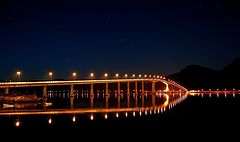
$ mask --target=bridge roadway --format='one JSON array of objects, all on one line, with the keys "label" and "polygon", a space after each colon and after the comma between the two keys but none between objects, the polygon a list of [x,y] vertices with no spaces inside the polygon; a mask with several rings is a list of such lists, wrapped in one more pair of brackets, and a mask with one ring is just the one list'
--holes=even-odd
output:
[{"label": "bridge roadway", "polygon": [[188,92],[186,88],[171,80],[167,80],[160,78],[140,78],[138,79],[98,79],[82,80],[78,80],[58,81],[36,81],[28,82],[30,81],[20,82],[1,82],[0,84],[0,88],[4,89],[4,94],[9,94],[9,88],[27,87],[31,87],[42,86],[43,88],[43,97],[46,97],[47,93],[47,86],[52,86],[69,85],[71,86],[70,93],[72,95],[74,91],[74,85],[85,84],[90,84],[91,86],[91,93],[93,96],[93,85],[96,84],[106,84],[106,92],[108,92],[108,84],[111,83],[118,83],[118,94],[120,94],[120,83],[127,83],[127,94],[130,94],[130,82],[135,82],[135,90],[138,90],[138,82],[142,82],[142,90],[146,90],[144,88],[144,82],[151,82],[152,84],[152,92],[156,92],[155,86],[156,82],[161,82],[166,85],[166,89],[164,91],[168,92],[169,90],[169,85],[170,85],[178,89],[179,90]]}]

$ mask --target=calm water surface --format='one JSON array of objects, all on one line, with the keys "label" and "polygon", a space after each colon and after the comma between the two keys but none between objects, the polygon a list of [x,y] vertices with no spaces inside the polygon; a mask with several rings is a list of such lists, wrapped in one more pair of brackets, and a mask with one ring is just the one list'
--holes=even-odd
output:
[{"label": "calm water surface", "polygon": [[[152,95],[148,94],[142,95],[137,95],[131,94],[129,97],[124,94],[118,95],[113,93],[107,97],[101,93],[96,94],[93,98],[86,93],[82,93],[72,97],[66,94],[49,94],[48,97],[47,102],[53,104],[49,106],[45,106],[38,104],[37,106],[24,108],[1,108],[1,113],[9,112],[34,111],[47,112],[46,114],[38,115],[40,114],[8,115],[4,115],[0,116],[0,129],[16,129],[29,128],[34,129],[42,128],[46,130],[58,128],[65,128],[89,131],[95,130],[97,131],[105,129],[110,130],[131,130],[136,131],[145,130],[153,130],[157,129],[160,132],[170,131],[173,133],[183,133],[183,132],[195,135],[197,134],[202,136],[211,135],[214,131],[222,136],[226,136],[230,134],[235,135],[235,130],[240,128],[240,118],[239,114],[240,104],[240,94],[218,94],[207,94],[191,96],[187,96],[184,94],[162,94]],[[17,120],[19,120],[20,126],[16,127]],[[52,112],[58,110],[56,114]],[[67,111],[69,113],[60,113]]]},{"label": "calm water surface", "polygon": [[[61,125],[63,124],[68,127],[76,127],[80,121],[80,125],[85,121],[84,125],[90,123],[102,120],[106,121],[110,121],[112,119],[129,119],[139,117],[149,116],[154,115],[161,114],[171,109],[179,103],[187,98],[187,94],[177,93],[171,93],[167,94],[163,93],[160,93],[153,95],[147,93],[143,94],[136,95],[136,94],[127,95],[123,93],[119,95],[116,93],[111,93],[107,96],[103,93],[97,93],[93,96],[89,95],[86,91],[81,93],[78,93],[73,97],[66,93],[49,93],[47,98],[44,103],[23,103],[7,104],[3,104],[0,110],[1,123],[1,128],[5,127],[8,128],[36,127],[62,127]],[[61,123],[57,123],[57,122],[61,120]],[[37,123],[41,122],[40,125]],[[69,121],[71,122],[69,125]]]}]

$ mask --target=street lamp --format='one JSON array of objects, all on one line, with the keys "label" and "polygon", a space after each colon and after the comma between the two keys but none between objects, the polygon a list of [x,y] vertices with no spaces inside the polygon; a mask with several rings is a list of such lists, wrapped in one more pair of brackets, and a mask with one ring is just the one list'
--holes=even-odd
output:
[{"label": "street lamp", "polygon": [[72,75],[74,79],[75,81],[76,79],[77,73],[75,72],[73,72]]},{"label": "street lamp", "polygon": [[92,78],[93,80],[94,74],[95,73],[90,73],[91,80]]},{"label": "street lamp", "polygon": [[19,81],[21,81],[21,72],[19,71],[17,71],[16,74],[18,78]]},{"label": "street lamp", "polygon": [[118,72],[117,74],[116,72],[115,77],[118,78],[119,76]]},{"label": "street lamp", "polygon": [[129,77],[128,76],[128,74],[125,74],[125,78]]},{"label": "street lamp", "polygon": [[50,80],[52,80],[53,73],[51,72],[48,73]]},{"label": "street lamp", "polygon": [[107,80],[108,75],[106,72],[104,75],[104,76]]}]

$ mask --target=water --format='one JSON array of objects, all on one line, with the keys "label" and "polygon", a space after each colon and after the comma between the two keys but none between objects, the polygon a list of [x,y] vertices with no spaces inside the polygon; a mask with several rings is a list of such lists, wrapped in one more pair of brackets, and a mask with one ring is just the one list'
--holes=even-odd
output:
[{"label": "water", "polygon": [[[137,117],[156,115],[164,112],[171,109],[176,105],[185,99],[186,99],[187,95],[186,94],[172,93],[167,94],[163,93],[154,94],[154,95],[148,93],[142,94],[134,94],[129,95],[122,93],[119,95],[116,93],[111,93],[107,96],[103,93],[99,92],[92,96],[86,92],[79,92],[73,97],[66,93],[49,93],[47,99],[44,103],[20,103],[10,104],[10,107],[6,107],[6,104],[4,104],[0,111],[1,119],[0,128],[38,128],[43,126],[47,128],[52,127],[61,127],[76,128],[78,124],[81,126],[83,122],[90,126],[93,120],[95,124],[95,122],[102,121],[109,121],[117,119],[122,119],[126,120],[131,119]],[[61,121],[61,124],[56,122]]]},{"label": "water", "polygon": [[[105,131],[109,133],[113,131],[120,132],[128,131],[148,134],[150,131],[154,134],[159,133],[163,134],[184,135],[187,139],[191,136],[195,136],[198,138],[217,138],[226,137],[230,139],[237,135],[240,124],[239,108],[240,108],[240,94],[218,94],[206,94],[186,97],[184,94],[168,94],[169,98],[169,101],[166,107],[163,107],[166,100],[166,94],[159,94],[154,97],[148,94],[143,96],[139,95],[136,97],[133,93],[130,97],[130,102],[128,103],[127,95],[123,94],[119,96],[114,94],[112,94],[106,99],[103,94],[95,95],[93,99],[93,105],[91,105],[91,99],[89,95],[80,94],[71,100],[71,97],[58,95],[49,96],[48,101],[53,103],[53,105],[46,108],[37,107],[35,109],[39,110],[46,109],[46,111],[51,110],[71,110],[76,113],[33,115],[13,115],[1,116],[0,124],[0,128],[6,130],[6,129],[25,130],[29,128],[35,130],[39,129],[46,130],[76,130],[79,132],[91,132],[95,134],[101,132]],[[16,120],[20,120],[20,126],[16,128]],[[93,120],[91,120],[91,116],[93,116]],[[49,122],[51,119],[51,125]]]}]

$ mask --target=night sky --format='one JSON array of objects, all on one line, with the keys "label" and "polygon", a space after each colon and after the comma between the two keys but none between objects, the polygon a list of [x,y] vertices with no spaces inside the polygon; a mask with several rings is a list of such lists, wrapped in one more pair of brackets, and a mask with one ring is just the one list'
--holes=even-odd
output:
[{"label": "night sky", "polygon": [[158,73],[163,75],[167,75],[179,71],[187,65],[192,64],[200,65],[219,70],[236,58],[240,56],[240,7],[235,1],[205,0],[140,0],[134,1],[114,0],[108,1],[100,0],[96,1],[88,0],[15,0],[1,0],[0,7],[0,79],[5,80],[16,79],[15,70],[21,70],[23,74],[23,79],[46,79],[49,70],[54,72],[54,78],[70,78],[72,72],[75,71],[79,73],[79,78],[83,78],[93,71],[99,78],[106,72],[113,74],[117,72],[121,74],[128,73]]}]

